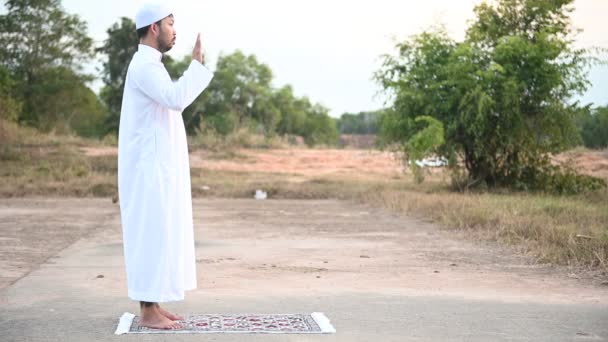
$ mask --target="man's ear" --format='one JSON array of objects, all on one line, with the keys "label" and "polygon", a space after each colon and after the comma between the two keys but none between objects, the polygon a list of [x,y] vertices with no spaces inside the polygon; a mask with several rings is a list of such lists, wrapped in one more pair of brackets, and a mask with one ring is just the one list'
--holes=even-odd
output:
[{"label": "man's ear", "polygon": [[160,28],[156,23],[153,23],[151,26],[149,31],[155,36],[158,36]]}]

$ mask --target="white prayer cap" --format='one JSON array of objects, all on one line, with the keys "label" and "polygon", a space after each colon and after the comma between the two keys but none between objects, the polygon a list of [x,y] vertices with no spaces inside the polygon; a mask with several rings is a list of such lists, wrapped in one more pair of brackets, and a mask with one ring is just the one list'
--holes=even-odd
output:
[{"label": "white prayer cap", "polygon": [[136,29],[142,28],[152,24],[172,14],[172,10],[167,6],[161,3],[144,3],[140,8],[137,13],[135,17]]}]

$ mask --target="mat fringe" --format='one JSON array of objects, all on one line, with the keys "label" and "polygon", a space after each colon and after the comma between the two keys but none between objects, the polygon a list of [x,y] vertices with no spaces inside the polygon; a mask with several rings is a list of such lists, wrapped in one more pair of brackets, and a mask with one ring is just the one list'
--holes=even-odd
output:
[{"label": "mat fringe", "polygon": [[323,333],[336,333],[335,329],[328,318],[324,313],[320,312],[313,312],[311,315],[312,317],[319,326],[321,329]]},{"label": "mat fringe", "polygon": [[119,323],[115,332],[115,335],[120,335],[125,334],[129,332],[134,318],[135,318],[135,315],[127,312],[125,312],[120,318]]}]

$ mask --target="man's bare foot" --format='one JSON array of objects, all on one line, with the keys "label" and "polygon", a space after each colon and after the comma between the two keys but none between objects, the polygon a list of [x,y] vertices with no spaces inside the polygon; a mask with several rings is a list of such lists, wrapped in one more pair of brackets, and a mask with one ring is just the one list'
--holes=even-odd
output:
[{"label": "man's bare foot", "polygon": [[142,307],[139,325],[142,326],[155,329],[167,329],[165,330],[174,329],[179,329],[183,327],[182,325],[175,322],[163,315],[155,305],[150,307]]},{"label": "man's bare foot", "polygon": [[176,315],[160,307],[159,304],[156,304],[156,306],[160,313],[164,316],[171,320],[176,321],[182,320],[185,319],[181,316]]}]

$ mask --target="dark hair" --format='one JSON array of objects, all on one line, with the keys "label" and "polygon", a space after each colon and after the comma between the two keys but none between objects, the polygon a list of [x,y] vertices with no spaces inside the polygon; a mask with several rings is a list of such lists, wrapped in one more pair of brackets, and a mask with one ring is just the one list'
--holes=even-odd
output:
[{"label": "dark hair", "polygon": [[[138,29],[137,30],[138,37],[141,41],[142,38],[145,38],[152,24]],[[161,23],[163,19],[162,19],[154,23],[160,27]]]}]

